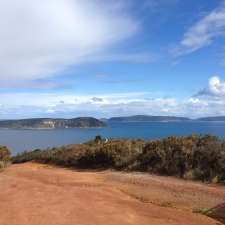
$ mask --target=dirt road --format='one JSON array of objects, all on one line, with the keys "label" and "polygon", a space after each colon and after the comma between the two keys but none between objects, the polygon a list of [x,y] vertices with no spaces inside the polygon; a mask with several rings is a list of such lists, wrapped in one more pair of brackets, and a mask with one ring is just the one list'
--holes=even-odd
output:
[{"label": "dirt road", "polygon": [[171,178],[154,176],[137,173],[133,174],[106,171],[102,172],[93,172],[75,171],[62,168],[58,168],[32,163],[25,163],[27,164],[13,165],[0,173],[0,225],[217,225],[221,223],[200,214],[191,213],[193,208],[210,207],[225,201],[225,192],[224,187],[203,184]]}]

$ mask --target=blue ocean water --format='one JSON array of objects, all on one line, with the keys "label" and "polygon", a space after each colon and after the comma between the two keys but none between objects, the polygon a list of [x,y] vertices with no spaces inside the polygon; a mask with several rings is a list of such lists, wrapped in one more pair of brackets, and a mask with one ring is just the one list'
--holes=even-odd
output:
[{"label": "blue ocean water", "polygon": [[218,136],[225,139],[225,122],[131,122],[129,123],[109,123],[107,127],[101,128],[80,128],[66,129],[44,130],[20,130],[0,129],[0,145],[4,145],[11,149],[13,154],[23,151],[28,150],[32,150],[38,148],[42,148],[53,147],[76,143],[81,143],[93,139],[97,135],[101,135],[102,137],[113,138],[141,138],[147,140],[160,138],[175,135],[179,136],[195,134],[208,134]]}]

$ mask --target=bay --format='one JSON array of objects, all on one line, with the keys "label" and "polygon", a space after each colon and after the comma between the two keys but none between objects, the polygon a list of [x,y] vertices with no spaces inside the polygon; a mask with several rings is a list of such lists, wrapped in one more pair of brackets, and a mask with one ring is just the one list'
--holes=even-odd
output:
[{"label": "bay", "polygon": [[94,138],[96,135],[100,135],[106,138],[139,138],[147,140],[151,140],[175,135],[178,136],[182,136],[194,134],[205,134],[214,135],[225,139],[225,122],[195,122],[141,122],[115,123],[108,123],[107,127],[101,128],[82,128],[42,130],[31,130],[25,129],[21,130],[5,129],[0,129],[0,145],[4,145],[8,147],[14,155],[19,152],[31,150],[39,148],[43,149],[50,147],[55,147],[69,144],[82,143],[89,140]]}]

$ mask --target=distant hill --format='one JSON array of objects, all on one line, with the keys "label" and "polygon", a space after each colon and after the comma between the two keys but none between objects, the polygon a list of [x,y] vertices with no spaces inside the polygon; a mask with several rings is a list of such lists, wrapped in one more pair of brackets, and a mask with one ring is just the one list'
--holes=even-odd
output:
[{"label": "distant hill", "polygon": [[225,116],[217,116],[215,117],[205,117],[197,119],[199,121],[213,121],[211,122],[215,121],[216,123],[216,121],[220,122],[224,121],[225,123]]},{"label": "distant hill", "polygon": [[83,128],[88,127],[104,127],[105,123],[97,119],[90,117],[78,117],[80,118],[65,119],[45,118],[22,119],[20,120],[4,120],[0,121],[0,128],[17,129],[46,129],[65,128],[70,128],[79,127]]},{"label": "distant hill", "polygon": [[184,117],[166,116],[157,116],[139,115],[134,115],[136,116],[120,117],[113,117],[108,120],[110,122],[169,122],[184,121],[188,121],[191,119]]}]

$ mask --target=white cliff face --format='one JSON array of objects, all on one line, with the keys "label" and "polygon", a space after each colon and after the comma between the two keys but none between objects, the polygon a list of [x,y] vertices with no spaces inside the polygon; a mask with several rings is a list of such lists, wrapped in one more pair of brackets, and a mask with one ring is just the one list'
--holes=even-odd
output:
[{"label": "white cliff face", "polygon": [[55,122],[50,120],[46,120],[48,121],[43,121],[44,126],[51,128],[55,128]]}]

